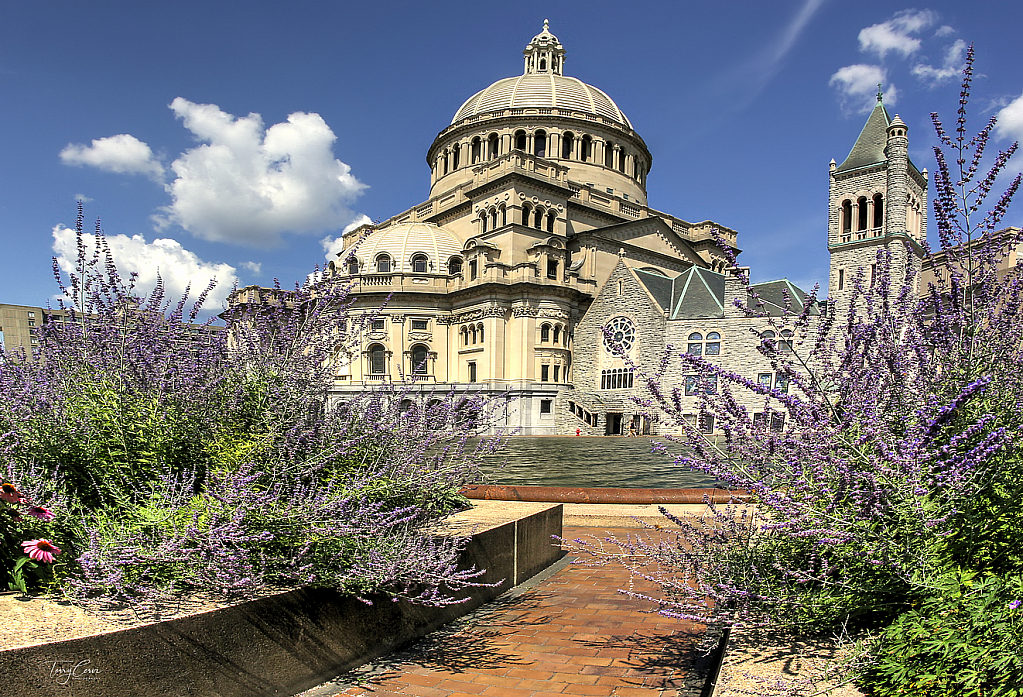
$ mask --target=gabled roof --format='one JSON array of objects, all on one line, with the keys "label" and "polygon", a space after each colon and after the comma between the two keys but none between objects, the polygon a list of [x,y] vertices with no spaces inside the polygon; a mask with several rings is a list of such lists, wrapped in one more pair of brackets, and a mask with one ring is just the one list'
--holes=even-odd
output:
[{"label": "gabled roof", "polygon": [[891,122],[891,118],[884,104],[879,100],[875,106],[849,154],[843,163],[836,169],[837,173],[887,161],[887,157],[884,151],[887,143],[887,128]]},{"label": "gabled roof", "polygon": [[[764,310],[771,316],[781,316],[787,308],[793,313],[798,314],[804,310],[804,299],[807,294],[788,280],[785,279],[754,284],[750,286],[750,291],[758,296],[759,300],[764,303]],[[815,307],[811,307],[811,315],[817,315],[820,311]]]},{"label": "gabled roof", "polygon": [[713,317],[723,317],[724,304],[724,278],[722,274],[694,266],[683,273],[675,279],[675,295],[669,319],[683,319]]}]

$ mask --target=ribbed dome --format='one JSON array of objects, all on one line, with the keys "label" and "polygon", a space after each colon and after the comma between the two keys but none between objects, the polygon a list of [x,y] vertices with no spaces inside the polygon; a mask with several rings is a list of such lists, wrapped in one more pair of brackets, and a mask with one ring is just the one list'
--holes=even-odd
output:
[{"label": "ribbed dome", "polygon": [[399,223],[371,233],[357,248],[355,253],[362,261],[364,266],[371,265],[378,255],[385,252],[392,260],[392,270],[398,272],[412,272],[411,258],[417,253],[425,253],[430,261],[429,272],[434,273],[443,273],[451,256],[460,255],[462,245],[457,238],[445,229],[432,223],[416,222],[417,223]]},{"label": "ribbed dome", "polygon": [[531,108],[556,108],[560,110],[581,112],[606,117],[631,128],[631,124],[612,99],[602,91],[575,78],[551,73],[533,73],[499,80],[471,97],[459,108],[452,120],[452,124],[472,116],[508,109]]}]

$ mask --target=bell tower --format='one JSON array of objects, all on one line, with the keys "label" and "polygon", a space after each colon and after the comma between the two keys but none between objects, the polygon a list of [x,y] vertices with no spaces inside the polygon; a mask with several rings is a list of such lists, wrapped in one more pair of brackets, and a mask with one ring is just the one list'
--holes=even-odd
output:
[{"label": "bell tower", "polygon": [[545,18],[542,32],[534,37],[524,51],[524,74],[543,74],[562,75],[565,57],[566,53],[558,38],[549,32],[549,21]]},{"label": "bell tower", "polygon": [[918,170],[908,156],[908,127],[897,114],[893,119],[885,107],[879,85],[877,102],[847,158],[838,166],[832,158],[830,165],[828,248],[831,256],[828,295],[833,307],[839,312],[846,310],[857,279],[867,288],[877,279],[877,253],[883,249],[892,255],[892,284],[901,284],[908,267],[919,271],[926,234],[927,172]]}]

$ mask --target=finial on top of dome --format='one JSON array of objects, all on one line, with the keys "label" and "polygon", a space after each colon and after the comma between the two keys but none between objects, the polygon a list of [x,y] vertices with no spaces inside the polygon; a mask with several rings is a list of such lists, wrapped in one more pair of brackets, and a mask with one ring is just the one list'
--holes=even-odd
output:
[{"label": "finial on top of dome", "polygon": [[882,103],[883,93],[881,87],[882,89],[882,84],[878,83],[877,87],[878,87],[877,97],[877,101],[878,103]]},{"label": "finial on top of dome", "polygon": [[524,74],[547,74],[562,75],[565,52],[558,38],[549,32],[549,19],[544,19],[543,30],[531,40],[524,51],[525,63]]}]

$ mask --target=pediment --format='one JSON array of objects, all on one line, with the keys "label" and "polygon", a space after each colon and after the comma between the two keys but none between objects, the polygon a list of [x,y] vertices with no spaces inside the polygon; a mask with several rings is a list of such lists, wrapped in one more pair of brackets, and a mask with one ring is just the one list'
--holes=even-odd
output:
[{"label": "pediment", "polygon": [[683,238],[661,219],[652,217],[619,225],[591,230],[580,234],[589,235],[611,243],[623,243],[655,253],[686,261],[701,266],[706,266],[704,259],[698,254],[689,241]]}]

